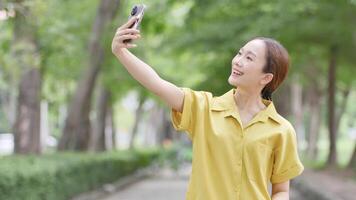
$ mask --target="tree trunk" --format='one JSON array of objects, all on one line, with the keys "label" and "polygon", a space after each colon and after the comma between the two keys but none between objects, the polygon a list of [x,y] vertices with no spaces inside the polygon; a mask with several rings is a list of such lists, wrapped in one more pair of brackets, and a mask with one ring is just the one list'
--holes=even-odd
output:
[{"label": "tree trunk", "polygon": [[294,76],[295,79],[291,85],[292,103],[292,108],[294,119],[294,125],[296,130],[297,136],[297,138],[299,142],[298,148],[300,149],[301,145],[305,140],[305,133],[303,123],[303,115],[302,96],[302,88],[300,84],[299,85],[299,80],[298,76]]},{"label": "tree trunk", "polygon": [[350,160],[348,164],[348,168],[351,169],[356,170],[356,144],[355,144],[353,153]]},{"label": "tree trunk", "polygon": [[314,160],[317,158],[318,152],[317,143],[319,135],[319,131],[321,123],[320,113],[321,111],[321,97],[322,99],[321,91],[316,87],[318,87],[317,83],[312,83],[311,89],[308,96],[309,98],[309,103],[310,123],[308,135],[308,145],[307,154],[310,159]]},{"label": "tree trunk", "polygon": [[290,107],[291,97],[290,84],[289,82],[285,82],[279,87],[275,94],[275,96],[273,99],[273,101],[279,114],[280,114],[285,117],[291,115],[291,105]]},{"label": "tree trunk", "polygon": [[113,106],[112,101],[110,101],[107,108],[107,112],[106,121],[107,123],[105,131],[107,138],[107,150],[117,149],[116,148],[116,135],[114,119]]},{"label": "tree trunk", "polygon": [[162,112],[162,125],[161,132],[156,133],[159,134],[161,136],[159,142],[160,146],[161,145],[166,141],[172,141],[177,137],[174,137],[174,133],[172,129],[173,128],[169,117],[169,114],[165,109],[161,108]]},{"label": "tree trunk", "polygon": [[318,148],[317,144],[319,136],[321,123],[321,106],[323,95],[325,89],[320,86],[320,80],[314,75],[320,72],[320,68],[312,61],[310,61],[310,66],[312,66],[308,68],[308,73],[305,73],[309,83],[309,85],[307,88],[305,97],[306,104],[308,108],[305,110],[309,110],[309,119],[307,123],[309,123],[308,136],[307,156],[313,160],[317,159],[318,153]]},{"label": "tree trunk", "polygon": [[89,141],[90,131],[90,124],[89,115],[91,108],[91,98],[95,84],[95,82],[101,66],[104,60],[104,49],[101,45],[101,41],[104,35],[104,31],[106,30],[106,25],[110,23],[117,11],[120,0],[101,0],[93,27],[88,47],[89,55],[88,67],[80,81],[68,108],[68,115],[66,119],[62,137],[61,137],[58,148],[60,150],[78,150],[82,151],[87,150]]},{"label": "tree trunk", "polygon": [[138,106],[135,113],[135,121],[132,129],[130,143],[129,147],[130,149],[134,148],[134,141],[137,134],[139,123],[143,120],[141,120],[143,116],[143,105],[146,99],[145,95],[142,95],[140,92],[139,95],[139,99]]},{"label": "tree trunk", "polygon": [[18,100],[17,113],[16,120],[14,128],[15,144],[15,153],[24,154],[32,154],[30,153],[40,154],[42,151],[41,145],[40,128],[40,101],[41,79],[40,71],[36,68],[33,68],[26,71],[23,75],[20,82]]},{"label": "tree trunk", "polygon": [[329,153],[327,163],[327,165],[331,167],[335,167],[337,164],[337,157],[336,138],[337,132],[336,128],[335,113],[335,96],[336,74],[336,68],[337,64],[336,63],[337,53],[337,49],[334,45],[330,50],[330,59],[328,75],[328,117],[329,139],[330,144],[329,149]]},{"label": "tree trunk", "polygon": [[152,146],[161,145],[165,139],[169,139],[166,137],[170,137],[170,135],[166,135],[165,118],[165,111],[163,107],[159,104],[155,103],[153,107],[150,109],[149,114],[149,118],[146,123],[146,125],[147,123],[149,128],[145,131],[145,137],[144,146]]},{"label": "tree trunk", "polygon": [[350,85],[342,91],[342,98],[340,106],[339,105],[340,109],[338,111],[336,118],[335,127],[337,132],[338,132],[341,119],[346,109],[348,98],[351,91],[351,85]]},{"label": "tree trunk", "polygon": [[110,92],[106,89],[102,87],[100,87],[99,95],[97,103],[97,116],[95,121],[94,130],[92,133],[91,141],[92,145],[92,149],[95,151],[103,151],[107,150],[106,139],[107,116],[108,110],[108,106],[110,103]]},{"label": "tree trunk", "polygon": [[15,153],[25,154],[29,154],[33,153],[38,154],[42,153],[40,131],[40,104],[41,82],[41,73],[39,68],[40,59],[38,53],[38,47],[35,38],[34,27],[27,17],[31,15],[29,8],[24,6],[22,1],[17,1],[18,6],[16,12],[16,16],[14,20],[14,37],[12,49],[14,58],[16,58],[17,67],[23,70],[19,86],[17,101],[16,117],[13,129],[15,141]]}]

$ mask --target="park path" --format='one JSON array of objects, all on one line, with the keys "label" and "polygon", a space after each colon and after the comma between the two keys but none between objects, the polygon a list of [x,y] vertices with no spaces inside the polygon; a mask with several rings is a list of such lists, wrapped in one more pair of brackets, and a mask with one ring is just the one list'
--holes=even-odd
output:
[{"label": "park path", "polygon": [[122,191],[113,194],[102,200],[185,200],[185,193],[187,184],[187,180],[183,179],[170,179],[164,178],[154,177],[139,182],[129,187]]},{"label": "park path", "polygon": [[[162,169],[156,174],[133,184],[129,186],[124,189],[111,194],[102,200],[184,200],[186,191],[188,185],[189,175],[191,170],[190,165],[184,165],[181,169],[176,172],[168,169]],[[293,190],[291,192],[291,200],[302,200],[301,195],[297,191]]]}]

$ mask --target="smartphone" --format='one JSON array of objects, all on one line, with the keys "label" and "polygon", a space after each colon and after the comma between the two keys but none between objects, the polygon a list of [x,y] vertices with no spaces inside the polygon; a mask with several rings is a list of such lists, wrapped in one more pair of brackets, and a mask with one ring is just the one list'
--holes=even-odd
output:
[{"label": "smartphone", "polygon": [[[129,28],[139,29],[140,24],[144,15],[144,10],[145,12],[146,6],[144,4],[140,4],[138,5],[134,5],[131,11],[130,15],[128,19],[130,19],[135,16],[138,17],[137,19]],[[123,41],[126,43],[127,42],[131,42],[131,39],[128,39]]]}]

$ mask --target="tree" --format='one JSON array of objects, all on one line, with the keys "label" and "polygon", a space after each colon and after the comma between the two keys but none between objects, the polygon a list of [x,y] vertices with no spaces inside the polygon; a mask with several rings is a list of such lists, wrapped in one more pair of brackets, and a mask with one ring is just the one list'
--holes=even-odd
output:
[{"label": "tree", "polygon": [[92,33],[88,45],[88,52],[89,56],[88,67],[81,78],[79,82],[76,90],[68,108],[68,115],[66,119],[62,137],[61,137],[58,148],[60,150],[87,150],[90,133],[90,123],[89,116],[91,105],[91,98],[97,76],[104,59],[104,50],[101,45],[101,41],[107,26],[107,25],[113,18],[118,9],[120,0],[102,0],[98,8],[96,18],[92,29]]},{"label": "tree", "polygon": [[17,59],[17,67],[21,68],[22,72],[18,94],[16,118],[14,126],[15,152],[23,154],[32,153],[38,154],[42,152],[40,132],[40,113],[41,85],[42,79],[41,75],[39,51],[35,31],[35,26],[30,7],[26,6],[23,0],[17,0],[13,3],[16,4],[16,17],[13,19],[14,21],[13,57]]},{"label": "tree", "polygon": [[[109,150],[113,145],[114,147],[113,142],[115,139],[113,136],[113,132],[114,128],[112,122],[112,106],[111,95],[110,91],[102,86],[99,87],[99,88],[96,113],[96,117],[94,123],[91,139],[91,149],[95,151],[104,151]],[[111,138],[110,143],[108,143],[109,138]],[[109,133],[110,129],[111,131],[109,136]]]}]

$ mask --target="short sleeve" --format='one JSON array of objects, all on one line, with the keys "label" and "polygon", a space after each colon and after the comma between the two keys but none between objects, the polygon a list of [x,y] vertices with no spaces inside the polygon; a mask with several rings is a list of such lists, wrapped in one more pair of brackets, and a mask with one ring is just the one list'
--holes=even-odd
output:
[{"label": "short sleeve", "polygon": [[304,171],[304,167],[299,158],[297,145],[296,134],[294,129],[291,125],[291,127],[286,134],[282,134],[282,138],[280,141],[279,147],[275,150],[273,170],[271,178],[271,183],[279,183],[287,181],[299,175]]},{"label": "short sleeve", "polygon": [[189,88],[180,88],[184,91],[184,96],[183,109],[181,113],[171,108],[171,120],[174,128],[178,131],[186,131],[191,140],[193,139],[198,122],[202,120],[207,109],[208,104],[208,92],[200,91],[195,91]]}]

